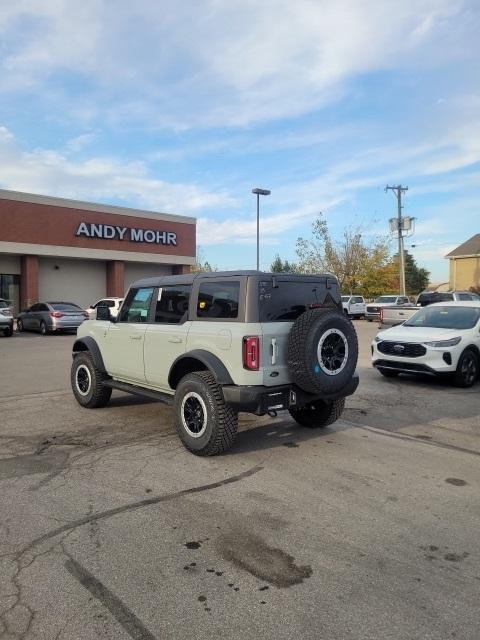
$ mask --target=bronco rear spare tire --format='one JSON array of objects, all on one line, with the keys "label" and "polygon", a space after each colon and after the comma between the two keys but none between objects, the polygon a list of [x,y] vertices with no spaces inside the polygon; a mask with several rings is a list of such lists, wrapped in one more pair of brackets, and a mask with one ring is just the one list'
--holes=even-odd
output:
[{"label": "bronco rear spare tire", "polygon": [[306,311],[295,321],[289,334],[288,353],[288,366],[292,381],[305,391],[309,393],[317,393],[333,394],[341,391],[353,376],[356,367],[358,355],[358,343],[356,333],[351,321],[338,310],[318,308]]}]

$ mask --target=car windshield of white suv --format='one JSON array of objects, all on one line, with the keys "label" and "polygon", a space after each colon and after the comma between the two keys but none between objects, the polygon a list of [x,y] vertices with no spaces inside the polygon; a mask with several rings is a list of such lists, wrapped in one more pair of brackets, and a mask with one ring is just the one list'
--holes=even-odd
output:
[{"label": "car windshield of white suv", "polygon": [[377,303],[395,303],[397,298],[394,296],[381,296],[377,298],[376,298],[374,302]]},{"label": "car windshield of white suv", "polygon": [[350,296],[342,296],[341,299],[342,302],[348,302],[350,300]]},{"label": "car windshield of white suv", "polygon": [[423,308],[413,315],[403,326],[416,327],[422,327],[463,330],[471,329],[477,324],[480,319],[480,308],[458,307],[434,307],[431,306]]}]

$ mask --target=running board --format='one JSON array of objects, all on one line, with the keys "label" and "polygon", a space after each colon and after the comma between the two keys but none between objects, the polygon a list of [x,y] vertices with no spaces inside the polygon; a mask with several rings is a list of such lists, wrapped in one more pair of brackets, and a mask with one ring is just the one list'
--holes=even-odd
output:
[{"label": "running board", "polygon": [[173,396],[162,392],[148,389],[131,384],[110,379],[103,382],[103,385],[117,390],[141,396],[153,400],[162,402],[171,405],[173,404]]}]

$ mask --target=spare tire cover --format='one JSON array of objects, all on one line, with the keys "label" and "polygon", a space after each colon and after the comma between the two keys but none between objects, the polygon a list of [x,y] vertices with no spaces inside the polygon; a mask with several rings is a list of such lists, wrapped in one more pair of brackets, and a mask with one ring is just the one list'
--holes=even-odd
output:
[{"label": "spare tire cover", "polygon": [[338,392],[347,384],[355,371],[358,355],[358,344],[356,332],[350,320],[337,310],[331,309],[313,309],[305,312],[295,321],[289,334],[288,351],[288,368],[292,381],[302,389],[310,393],[321,393],[330,394]]}]

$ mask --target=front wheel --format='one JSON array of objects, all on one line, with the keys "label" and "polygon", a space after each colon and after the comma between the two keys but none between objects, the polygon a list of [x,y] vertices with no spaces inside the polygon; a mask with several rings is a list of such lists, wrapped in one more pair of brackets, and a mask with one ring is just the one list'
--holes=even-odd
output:
[{"label": "front wheel", "polygon": [[6,327],[8,328],[4,329],[4,336],[7,337],[11,337],[13,334],[13,327]]},{"label": "front wheel", "polygon": [[320,400],[315,401],[304,406],[296,408],[291,406],[289,413],[296,422],[304,427],[313,428],[322,428],[331,425],[340,418],[343,412],[345,404],[345,398],[340,398],[331,402],[327,402]]},{"label": "front wheel", "polygon": [[113,390],[103,384],[110,377],[96,368],[90,355],[88,352],[82,352],[75,355],[72,365],[71,372],[71,382],[72,390],[77,401],[82,406],[88,408],[97,408],[106,406],[110,399]]},{"label": "front wheel", "polygon": [[22,320],[18,320],[17,323],[17,331],[19,332],[23,332],[24,330],[24,328]]},{"label": "front wheel", "polygon": [[454,377],[454,382],[456,386],[464,388],[472,387],[479,375],[479,363],[476,355],[472,350],[468,349],[462,353],[459,359]]},{"label": "front wheel", "polygon": [[220,454],[231,447],[236,437],[238,418],[236,412],[225,403],[221,388],[217,383],[213,375],[208,370],[187,374],[180,382],[176,390],[174,404],[175,424],[177,432],[182,442],[187,449],[196,455],[203,456],[210,456]]}]

